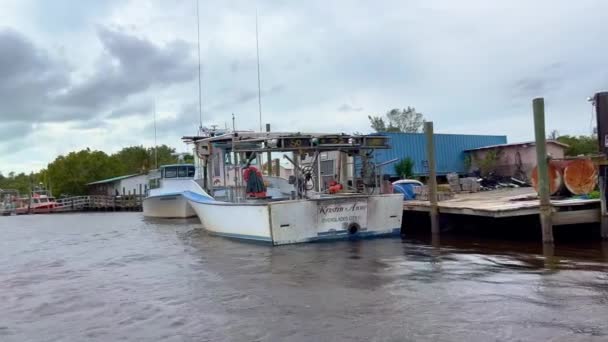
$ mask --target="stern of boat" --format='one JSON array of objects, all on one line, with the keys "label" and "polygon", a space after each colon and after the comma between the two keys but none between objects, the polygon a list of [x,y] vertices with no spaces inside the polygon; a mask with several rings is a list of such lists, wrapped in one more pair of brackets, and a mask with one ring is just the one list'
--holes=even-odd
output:
[{"label": "stern of boat", "polygon": [[376,237],[396,234],[400,231],[402,219],[402,195],[392,195],[346,197],[342,198],[336,197],[302,201],[290,201],[270,203],[270,224],[273,244],[278,245],[323,240]]}]

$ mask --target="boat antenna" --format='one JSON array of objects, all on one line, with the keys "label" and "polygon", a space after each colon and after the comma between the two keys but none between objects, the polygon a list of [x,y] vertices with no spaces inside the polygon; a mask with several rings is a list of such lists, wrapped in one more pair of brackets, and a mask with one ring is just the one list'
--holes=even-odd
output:
[{"label": "boat antenna", "polygon": [[197,40],[198,62],[198,84],[199,106],[199,133],[203,133],[202,118],[202,97],[201,74],[201,64],[200,41],[200,29],[199,6],[199,0],[196,0],[196,6],[197,28]]},{"label": "boat antenna", "polygon": [[235,129],[235,116],[233,112],[232,115],[232,128],[233,132],[237,131]]},{"label": "boat antenna", "polygon": [[258,16],[257,7],[256,9],[255,25],[256,31],[256,44],[257,66],[257,70],[258,92],[258,96],[259,118],[259,124],[260,132],[262,132],[262,112],[261,95],[261,91],[260,68],[259,46],[258,31]]},{"label": "boat antenna", "polygon": [[154,103],[153,107],[154,111],[154,151],[155,165],[155,169],[158,169],[158,151],[157,140],[157,136],[156,113],[156,101],[154,98]]}]

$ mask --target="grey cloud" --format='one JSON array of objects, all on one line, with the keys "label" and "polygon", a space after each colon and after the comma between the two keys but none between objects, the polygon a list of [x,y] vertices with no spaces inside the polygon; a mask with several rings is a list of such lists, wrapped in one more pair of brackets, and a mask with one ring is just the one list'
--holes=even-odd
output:
[{"label": "grey cloud", "polygon": [[69,70],[66,64],[52,58],[44,51],[38,48],[23,35],[13,30],[8,29],[0,31],[0,99],[0,119],[11,121],[17,121],[37,119],[39,120],[52,119],[53,115],[44,110],[50,105],[53,94],[68,85],[69,81],[67,75]]},{"label": "grey cloud", "polygon": [[191,81],[195,78],[197,65],[191,53],[193,46],[183,41],[174,41],[162,46],[157,45],[147,40],[130,35],[122,31],[99,28],[98,35],[104,49],[104,54],[98,63],[95,74],[84,82],[72,86],[65,94],[58,98],[59,102],[64,105],[77,108],[93,108],[97,109],[106,108],[131,95],[145,91],[156,86],[161,87],[175,83],[181,83]]},{"label": "grey cloud", "polygon": [[30,144],[25,143],[25,139],[35,133],[35,130],[30,123],[22,122],[5,122],[0,125],[0,154],[7,155],[17,153],[29,147],[31,147]]},{"label": "grey cloud", "polygon": [[562,78],[561,73],[563,68],[563,64],[559,62],[555,62],[545,66],[539,71],[528,76],[525,76],[518,79],[511,84],[514,96],[527,98],[534,96],[545,94],[559,87]]},{"label": "grey cloud", "polygon": [[337,108],[338,111],[343,112],[359,112],[363,110],[363,108],[361,107],[354,107],[348,104],[343,104]]},{"label": "grey cloud", "polygon": [[82,130],[99,129],[101,128],[106,129],[110,127],[110,124],[106,121],[102,119],[94,118],[93,119],[86,121],[76,121],[72,123],[71,128],[73,129]]},{"label": "grey cloud", "polygon": [[32,125],[28,123],[22,122],[10,122],[8,123],[3,123],[0,127],[0,137],[2,137],[2,142],[6,142],[12,140],[16,138],[23,138],[29,135],[33,130]]},{"label": "grey cloud", "polygon": [[[159,137],[173,135],[179,136],[193,134],[197,131],[198,127],[199,109],[198,103],[187,103],[182,105],[180,109],[177,112],[175,117],[158,119],[156,123],[157,133]],[[154,128],[154,121],[147,121],[143,128],[144,132],[153,132]]]},{"label": "grey cloud", "polygon": [[256,68],[256,61],[252,59],[250,60],[235,60],[230,63],[229,67],[231,72],[235,73],[246,70],[250,70]]},{"label": "grey cloud", "polygon": [[[230,99],[210,106],[212,111],[218,110],[229,109],[230,107],[246,103],[255,99],[258,97],[258,93],[257,89],[239,89],[226,96]],[[262,97],[275,94],[282,92],[286,89],[286,86],[282,84],[278,84],[269,88],[260,90]]]},{"label": "grey cloud", "polygon": [[119,118],[128,116],[143,115],[151,115],[154,109],[154,105],[152,101],[147,102],[143,102],[128,104],[112,109],[106,117],[109,118]]},{"label": "grey cloud", "polygon": [[98,35],[104,49],[96,66],[94,74],[81,83],[70,84],[70,76],[71,70],[66,62],[52,57],[44,50],[37,47],[23,35],[16,31],[8,29],[0,30],[0,102],[0,118],[6,122],[40,122],[70,120],[88,121],[100,116],[103,111],[110,109],[109,117],[118,117],[151,111],[150,105],[121,105],[128,99],[153,87],[164,88],[172,85],[191,81],[195,77],[196,65],[192,56],[192,46],[184,41],[173,41],[161,46],[114,29],[99,28]]}]

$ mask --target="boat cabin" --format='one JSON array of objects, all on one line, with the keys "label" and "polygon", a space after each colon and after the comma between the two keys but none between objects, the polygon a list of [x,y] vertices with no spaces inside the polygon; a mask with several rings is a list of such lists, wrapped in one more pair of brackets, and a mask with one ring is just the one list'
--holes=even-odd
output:
[{"label": "boat cabin", "polygon": [[[378,193],[380,188],[379,169],[373,162],[372,150],[389,148],[387,137],[375,135],[362,135],[330,134],[233,132],[213,137],[183,137],[184,141],[194,145],[195,163],[200,172],[202,187],[216,198],[231,201],[236,201],[258,194],[268,200],[297,199],[324,196],[330,194]],[[295,172],[286,179],[275,175],[277,171],[271,172],[272,167],[277,168],[277,159],[287,160]],[[248,177],[252,172],[256,172],[268,191],[247,191],[250,184]],[[331,165],[326,161],[328,154],[335,155]],[[270,164],[270,170],[262,170],[260,166],[266,168]]]},{"label": "boat cabin", "polygon": [[196,167],[192,164],[171,164],[161,166],[155,174],[151,174],[149,178],[149,190],[148,195],[152,193],[156,193],[158,188],[162,188],[173,191],[179,188],[179,183],[189,182],[196,178]]}]

